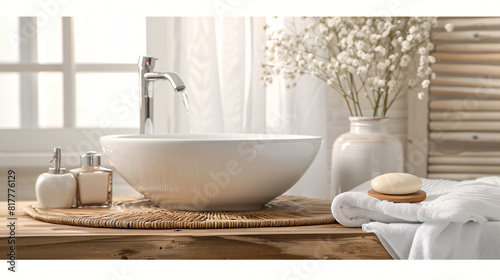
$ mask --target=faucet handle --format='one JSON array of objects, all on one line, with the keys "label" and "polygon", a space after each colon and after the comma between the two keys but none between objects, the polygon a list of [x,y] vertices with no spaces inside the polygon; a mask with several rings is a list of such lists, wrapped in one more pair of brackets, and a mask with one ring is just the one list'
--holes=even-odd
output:
[{"label": "faucet handle", "polygon": [[139,70],[141,70],[145,72],[143,73],[151,72],[153,71],[155,64],[156,60],[158,60],[158,58],[151,56],[140,56],[139,59],[138,64]]}]

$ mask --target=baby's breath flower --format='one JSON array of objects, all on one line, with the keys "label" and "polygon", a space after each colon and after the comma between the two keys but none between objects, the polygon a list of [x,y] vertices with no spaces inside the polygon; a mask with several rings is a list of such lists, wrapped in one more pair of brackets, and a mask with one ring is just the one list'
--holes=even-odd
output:
[{"label": "baby's breath flower", "polygon": [[446,31],[448,32],[452,32],[454,29],[454,24],[448,23],[446,25],[445,23],[445,27],[444,25]]},{"label": "baby's breath flower", "polygon": [[403,41],[402,44],[402,51],[404,51],[404,52],[408,50],[410,47],[410,43],[411,45],[410,41]]},{"label": "baby's breath flower", "polygon": [[365,61],[370,62],[373,60],[374,56],[374,54],[372,53],[368,53],[370,54],[366,54],[364,58]]},{"label": "baby's breath flower", "polygon": [[329,19],[327,22],[328,27],[330,28],[334,27],[335,23],[334,19],[332,18],[333,19]]},{"label": "baby's breath flower", "polygon": [[[373,97],[373,100],[388,99],[389,102],[381,102],[373,107],[376,116],[386,111],[395,97],[397,92],[405,92],[419,84],[424,88],[429,86],[429,78],[435,77],[430,66],[437,60],[429,54],[433,47],[430,38],[430,29],[438,24],[435,18],[407,18],[353,17],[344,18],[336,17],[304,17],[306,28],[291,31],[292,25],[274,31],[268,26],[263,27],[268,34],[264,50],[266,60],[260,64],[263,68],[262,86],[269,86],[273,81],[272,76],[281,75],[287,80],[286,88],[296,87],[295,81],[300,75],[309,74],[325,81],[327,85],[335,88],[347,95],[354,96]],[[348,106],[359,106],[357,98],[347,98]]]},{"label": "baby's breath flower", "polygon": [[429,51],[433,50],[434,48],[434,44],[430,42],[426,45],[426,49]]},{"label": "baby's breath flower", "polygon": [[386,49],[382,46],[378,46],[373,49],[377,52],[379,52],[383,57],[386,53]]},{"label": "baby's breath flower", "polygon": [[412,58],[408,57],[410,56],[405,54],[401,59],[400,64],[403,68],[404,67],[408,66],[409,63],[411,59]]},{"label": "baby's breath flower", "polygon": [[320,24],[318,30],[319,28],[319,32],[322,34],[327,34],[328,30],[328,29],[324,24]]},{"label": "baby's breath flower", "polygon": [[387,66],[386,65],[384,62],[379,62],[377,65],[377,67],[379,70],[384,71]]},{"label": "baby's breath flower", "polygon": [[359,68],[358,66],[357,73],[359,74],[366,73],[368,70],[366,66],[360,66]]}]

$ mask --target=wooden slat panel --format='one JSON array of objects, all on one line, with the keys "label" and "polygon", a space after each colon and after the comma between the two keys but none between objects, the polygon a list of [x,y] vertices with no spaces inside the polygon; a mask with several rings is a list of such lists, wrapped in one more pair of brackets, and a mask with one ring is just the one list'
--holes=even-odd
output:
[{"label": "wooden slat panel", "polygon": [[437,33],[432,37],[433,41],[476,41],[495,40],[500,39],[500,31],[480,30],[476,30],[472,31],[467,31],[449,32],[445,32]]},{"label": "wooden slat panel", "polygon": [[469,173],[490,174],[500,174],[500,166],[478,165],[429,165],[428,169],[430,173]]},{"label": "wooden slat panel", "polygon": [[441,63],[437,63],[432,66],[432,70],[437,73],[463,74],[474,75],[487,75],[500,76],[500,66],[493,65],[471,64],[457,64]]},{"label": "wooden slat panel", "polygon": [[457,156],[441,156],[435,157],[431,156],[429,159],[429,164],[440,165],[500,165],[500,157],[481,157],[463,156],[465,157]]},{"label": "wooden slat panel", "polygon": [[465,86],[488,87],[493,87],[500,88],[500,79],[496,79],[479,77],[480,78],[474,77],[441,77],[439,76],[431,80],[431,84],[441,84],[454,85]]},{"label": "wooden slat panel", "polygon": [[[500,26],[500,17],[496,18],[439,18],[437,28],[434,32],[433,39],[436,43],[435,50],[432,54],[439,62],[432,66],[434,72],[438,74],[437,78],[431,80],[430,95],[444,95],[465,96],[470,98],[447,100],[432,100],[429,105],[431,110],[444,110],[440,112],[431,111],[429,115],[429,130],[434,131],[429,134],[429,138],[435,143],[442,143],[446,141],[468,143],[479,143],[500,142],[500,101],[487,98],[500,98],[500,79],[491,78],[491,76],[500,76],[500,65],[492,65],[487,63],[500,63],[500,42],[484,43],[493,40],[500,40],[500,28],[484,30],[485,27]],[[494,175],[500,175],[500,151],[465,151],[451,152],[435,150],[430,150],[428,161],[428,178],[439,179],[465,180]],[[455,32],[445,32],[443,28],[448,22],[455,26]],[[462,75],[466,77],[443,77],[442,73]],[[495,131],[493,132],[479,132],[481,131]],[[481,75],[489,77],[477,77]]]},{"label": "wooden slat panel", "polygon": [[449,86],[441,86],[435,85],[430,87],[430,94],[445,95],[465,96],[488,97],[500,97],[500,89],[495,88],[481,87],[471,87]]},{"label": "wooden slat panel", "polygon": [[492,121],[464,121],[461,120],[457,121],[432,121],[428,124],[431,131],[500,131],[500,122]]},{"label": "wooden slat panel", "polygon": [[433,121],[456,121],[460,120],[465,121],[479,120],[496,121],[500,121],[500,112],[431,112],[429,115],[429,119]]},{"label": "wooden slat panel", "polygon": [[488,174],[468,173],[429,173],[428,178],[431,179],[438,179],[459,180],[467,180],[479,178],[487,176],[492,176]]},{"label": "wooden slat panel", "polygon": [[474,43],[447,43],[445,44],[437,44],[435,47],[435,51],[446,52],[467,52],[472,53],[477,52],[481,53],[481,52],[485,53],[498,52],[500,51],[500,43],[480,43],[482,44]]},{"label": "wooden slat panel", "polygon": [[467,151],[451,152],[435,150],[433,150],[429,152],[430,156],[434,157],[443,156],[454,156],[469,157],[467,156],[476,157],[500,157],[500,151]]},{"label": "wooden slat panel", "polygon": [[454,99],[452,100],[434,100],[430,101],[430,109],[437,110],[464,111],[500,111],[500,100],[470,100]]},{"label": "wooden slat panel", "polygon": [[486,53],[488,54],[482,53],[451,53],[439,52],[435,52],[431,54],[439,61],[445,61],[450,62],[448,61],[459,62],[500,62],[500,53]]},{"label": "wooden slat panel", "polygon": [[500,142],[500,133],[483,132],[479,133],[469,132],[431,132],[429,138],[435,141],[451,141],[474,142],[479,142],[477,143],[486,142]]},{"label": "wooden slat panel", "polygon": [[438,19],[438,23],[437,28],[444,28],[445,25],[449,23],[454,25],[455,28],[470,27],[483,27],[496,26],[500,26],[500,18],[496,17],[491,17],[493,18],[456,18],[452,19],[446,18],[442,18]]}]

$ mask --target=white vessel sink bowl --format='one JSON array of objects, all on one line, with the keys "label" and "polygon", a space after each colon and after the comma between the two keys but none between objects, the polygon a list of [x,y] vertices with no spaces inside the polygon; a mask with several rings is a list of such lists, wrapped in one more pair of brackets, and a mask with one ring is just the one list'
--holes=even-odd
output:
[{"label": "white vessel sink bowl", "polygon": [[290,189],[301,177],[313,161],[322,142],[322,138],[314,136],[288,135],[238,134],[169,134],[167,135],[118,135],[101,137],[101,143],[113,169],[117,172],[137,191],[158,204],[168,209],[198,211],[239,211],[260,209],[268,202]]}]

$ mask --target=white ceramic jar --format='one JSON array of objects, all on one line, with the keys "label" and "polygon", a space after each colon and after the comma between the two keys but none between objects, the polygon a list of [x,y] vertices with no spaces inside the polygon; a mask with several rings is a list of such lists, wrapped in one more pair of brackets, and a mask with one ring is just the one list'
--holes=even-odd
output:
[{"label": "white ceramic jar", "polygon": [[334,196],[342,192],[348,191],[366,181],[386,173],[398,173],[403,172],[403,149],[400,140],[387,132],[387,117],[350,117],[350,131],[338,137],[333,145],[332,158],[332,173],[331,171],[332,192]]}]

